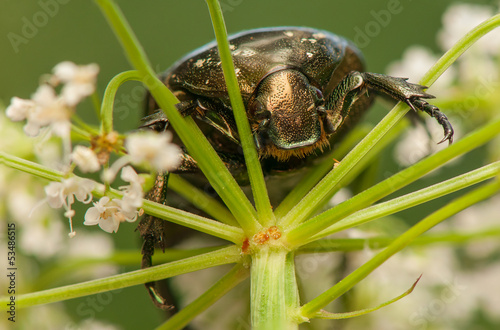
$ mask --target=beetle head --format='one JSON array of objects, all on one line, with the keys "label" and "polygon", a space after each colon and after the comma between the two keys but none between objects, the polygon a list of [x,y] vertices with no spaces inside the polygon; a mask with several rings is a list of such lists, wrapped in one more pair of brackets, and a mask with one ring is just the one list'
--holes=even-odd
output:
[{"label": "beetle head", "polygon": [[321,91],[310,84],[306,76],[294,69],[288,68],[273,72],[262,79],[255,93],[248,106],[250,118],[254,121],[253,127],[256,144],[260,154],[265,157],[271,156],[281,160],[285,160],[293,156],[303,157],[312,152],[317,148],[321,148],[328,144],[322,123],[323,99]]}]

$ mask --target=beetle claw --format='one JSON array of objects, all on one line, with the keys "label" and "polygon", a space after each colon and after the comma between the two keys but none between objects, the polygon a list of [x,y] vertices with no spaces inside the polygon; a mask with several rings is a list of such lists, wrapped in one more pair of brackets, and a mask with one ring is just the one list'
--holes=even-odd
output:
[{"label": "beetle claw", "polygon": [[442,140],[438,144],[442,143],[448,139],[450,145],[453,141],[454,132],[453,128],[446,115],[440,111],[437,107],[419,98],[413,100],[409,101],[413,104],[413,106],[425,112],[432,117],[435,118],[438,123],[443,127],[444,131],[444,136]]}]

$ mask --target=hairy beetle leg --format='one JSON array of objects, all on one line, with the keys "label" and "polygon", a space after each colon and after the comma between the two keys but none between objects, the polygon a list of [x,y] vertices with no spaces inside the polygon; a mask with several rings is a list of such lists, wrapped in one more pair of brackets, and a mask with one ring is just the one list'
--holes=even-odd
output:
[{"label": "hairy beetle leg", "polygon": [[449,140],[450,145],[453,141],[453,137],[454,131],[452,126],[445,114],[440,111],[437,107],[428,103],[424,99],[434,98],[434,96],[425,92],[426,86],[424,86],[407,82],[407,78],[401,78],[389,76],[381,74],[363,72],[358,74],[363,78],[367,88],[387,94],[393,98],[404,102],[409,105],[415,112],[417,109],[425,112],[436,120],[444,129],[444,137],[439,143]]}]

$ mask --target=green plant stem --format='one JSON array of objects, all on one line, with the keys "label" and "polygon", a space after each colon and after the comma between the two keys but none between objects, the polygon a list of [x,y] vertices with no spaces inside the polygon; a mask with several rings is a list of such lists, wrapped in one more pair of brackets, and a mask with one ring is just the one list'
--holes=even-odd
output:
[{"label": "green plant stem", "polygon": [[332,217],[324,218],[321,215],[301,224],[289,231],[286,235],[287,239],[291,245],[302,244],[318,233],[332,225],[347,216],[363,208],[413,182],[452,159],[468,152],[484,144],[500,133],[500,119],[491,123],[468,135],[461,140],[442,150],[397,173],[389,178],[364,191],[350,199],[328,210]]},{"label": "green plant stem", "polygon": [[[32,286],[31,291],[39,291],[63,280],[65,277],[70,278],[79,271],[93,267],[109,264],[124,266],[136,266],[142,257],[141,251],[136,250],[131,251],[117,251],[111,255],[106,257],[82,258],[76,258],[74,257],[61,259],[56,262],[44,266],[41,272],[37,277],[36,281]],[[208,247],[196,249],[185,250],[167,249],[162,253],[156,253],[153,258],[155,264],[160,264],[179,260],[206,253],[217,250],[224,247],[219,246],[217,247]]]},{"label": "green plant stem", "polygon": [[51,169],[42,165],[5,153],[0,151],[0,163],[11,168],[19,170],[51,181],[60,181],[63,177],[62,173]]},{"label": "green plant stem", "polygon": [[492,196],[500,191],[500,182],[496,180],[493,182],[482,186],[454,200],[425,218],[393,241],[390,245],[367,262],[358,268],[334,286],[300,308],[300,315],[308,318],[312,317],[330,302],[336,299],[362,280],[389,258],[411,243],[414,239],[434,226],[466,208]]},{"label": "green plant stem", "polygon": [[[377,144],[355,165],[353,169],[349,171],[330,193],[324,200],[323,203],[317,204],[316,208],[312,210],[315,213],[319,212],[333,195],[341,189],[349,184],[354,180],[359,177],[360,173],[373,163],[375,159],[390,143],[396,139],[407,125],[407,121],[401,121],[383,137],[381,141]],[[310,189],[315,186],[311,180],[320,179],[317,173],[305,178],[308,182]],[[327,173],[333,166],[328,168],[321,163],[318,170],[323,172],[323,175]],[[301,200],[294,199],[294,206]],[[298,197],[297,193],[294,197]]]},{"label": "green plant stem", "polygon": [[330,195],[337,189],[337,186],[344,178],[363,158],[388,131],[406,114],[405,105],[400,103],[396,107],[387,114],[384,118],[345,158],[332,170],[288,213],[282,218],[281,227],[288,228],[297,225],[312,215],[314,209],[325,202]]},{"label": "green plant stem", "polygon": [[264,227],[268,227],[275,224],[275,217],[271,207],[262,170],[248,120],[247,115],[242,99],[228,42],[227,33],[222,14],[222,11],[219,2],[215,0],[206,0],[208,5],[217,42],[226,84],[234,115],[243,151],[248,174],[258,215],[259,220]]},{"label": "green plant stem", "polygon": [[74,123],[71,127],[71,133],[72,135],[76,133],[78,135],[82,138],[88,141],[89,140],[91,135],[96,135],[98,132],[98,130],[90,125],[89,125],[82,120],[77,114],[73,114],[71,119]]},{"label": "green plant stem", "polygon": [[[366,249],[380,249],[386,247],[398,237],[375,237],[373,238],[351,239],[323,239],[314,241],[303,246],[296,250],[297,254],[340,252],[360,251]],[[413,246],[425,246],[433,244],[462,244],[477,240],[482,240],[490,238],[496,238],[500,237],[500,228],[497,227],[470,233],[452,232],[448,232],[440,234],[431,234],[416,238],[410,245]]]},{"label": "green plant stem", "polygon": [[[343,160],[337,167],[333,170],[300,201],[283,219],[282,223],[283,227],[288,227],[302,222],[312,214],[310,210],[315,208],[315,206],[322,203],[335,187],[342,179],[366,154],[405,114],[410,109],[405,105],[400,102],[386,116]],[[447,52],[438,61],[424,76],[420,83],[429,86],[462,54],[475,42],[484,35],[500,25],[500,14],[484,22],[470,32],[464,37]]]},{"label": "green plant stem", "polygon": [[[159,280],[207,268],[230,263],[235,263],[241,260],[241,252],[239,247],[235,246],[231,246],[216,251],[193,257],[161,265],[95,280],[80,283],[47,290],[38,292],[23,294],[16,296],[16,307],[22,308],[76,298],[132,286],[145,283]],[[0,310],[7,310],[10,297],[4,296],[0,298]]]},{"label": "green plant stem", "polygon": [[285,284],[287,250],[275,250],[268,247],[263,247],[252,254],[251,281],[251,311],[252,329],[260,330],[263,329],[271,329],[276,330],[297,328],[297,324],[293,325],[289,318],[286,297],[291,295],[286,295]]},{"label": "green plant stem", "polygon": [[117,91],[120,86],[125,82],[133,80],[142,81],[142,77],[138,71],[134,70],[130,70],[121,73],[112,78],[108,84],[105,91],[101,107],[100,115],[101,123],[101,134],[107,134],[113,131],[113,118],[114,102]]},{"label": "green plant stem", "polygon": [[123,14],[112,0],[94,0],[99,6],[121,43],[131,63],[140,74],[143,82],[148,88],[163,111],[165,111],[170,123],[186,147],[190,155],[196,159],[199,167],[215,190],[226,204],[245,232],[246,236],[252,236],[261,229],[261,225],[257,222],[255,209],[250,202],[201,131],[191,117],[183,118],[175,106],[178,101],[168,88],[156,77],[143,50]]},{"label": "green plant stem", "polygon": [[344,138],[342,143],[328,155],[324,157],[323,161],[308,172],[293,189],[283,200],[275,210],[275,215],[277,219],[279,219],[286,215],[325,175],[333,168],[337,161],[336,160],[341,159],[358,143],[366,136],[373,127],[361,126],[355,128]]},{"label": "green plant stem", "polygon": [[[209,219],[184,211],[146,200],[143,200],[143,208],[146,213],[185,226],[229,241],[237,244],[241,244],[245,238],[245,236],[241,228],[232,226],[213,220]],[[51,181],[61,181],[64,177],[62,173],[43,166],[39,164],[0,152],[0,163],[19,170]],[[104,196],[105,190],[103,185],[97,183],[97,188],[92,192],[95,197],[100,197]],[[106,190],[106,195],[116,198],[123,198],[122,193],[114,189]]]},{"label": "green plant stem", "polygon": [[298,318],[296,312],[300,306],[300,298],[297,281],[297,278],[295,270],[295,252],[289,252],[286,257],[285,264],[285,300],[288,316],[291,322],[295,324],[299,324],[307,321],[306,319]]},{"label": "green plant stem", "polygon": [[245,279],[247,278],[249,273],[248,268],[241,264],[237,264],[223,277],[219,280],[199,297],[181,310],[168,319],[165,323],[158,327],[157,330],[170,330],[183,329],[195,317],[204,311],[222,297],[233,288]]},{"label": "green plant stem", "polygon": [[500,26],[500,14],[497,14],[475,27],[464,36],[449,50],[441,57],[431,69],[429,69],[423,77],[420,82],[422,85],[429,86],[436,81],[438,77],[444,73],[452,63],[456,61],[462,54],[482,37],[494,29]]},{"label": "green plant stem", "polygon": [[168,183],[169,187],[178,194],[190,202],[196,207],[221,222],[233,226],[238,226],[238,223],[232,214],[228,211],[226,207],[203,191],[202,191],[180,176],[173,174],[169,175]]},{"label": "green plant stem", "polygon": [[421,275],[408,290],[402,294],[373,308],[364,309],[350,312],[340,313],[332,313],[322,310],[321,310],[315,314],[314,318],[323,319],[343,319],[356,317],[364,315],[380,309],[393,303],[409,295],[413,291],[416,286],[422,275]]},{"label": "green plant stem", "polygon": [[158,218],[167,220],[174,223],[200,231],[229,241],[241,245],[245,238],[245,235],[241,228],[228,225],[217,221],[202,217],[186,211],[169,207],[162,204],[144,200],[142,207],[146,213]]},{"label": "green plant stem", "polygon": [[[362,224],[415,206],[438,198],[465,188],[494,177],[500,173],[500,161],[499,161],[445,181],[393,199],[364,209],[353,214],[347,217],[308,239],[309,242]],[[326,211],[318,217],[333,217],[335,212]],[[317,221],[324,221],[322,219]]]}]

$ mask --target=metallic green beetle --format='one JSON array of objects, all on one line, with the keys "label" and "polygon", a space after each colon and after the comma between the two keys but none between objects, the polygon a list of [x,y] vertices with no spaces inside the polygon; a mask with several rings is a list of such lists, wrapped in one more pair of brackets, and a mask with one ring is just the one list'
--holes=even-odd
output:
[{"label": "metallic green beetle", "polygon": [[[381,93],[408,104],[412,109],[423,111],[435,118],[444,130],[443,142],[447,140],[451,143],[453,136],[453,129],[446,116],[436,107],[423,100],[434,97],[424,92],[426,87],[408,82],[404,79],[380,74],[364,72],[363,58],[359,50],[348,40],[329,32],[309,28],[293,27],[254,29],[230,37],[230,47],[241,92],[264,173],[269,176],[279,172],[291,172],[305,166],[312,160],[322,155],[338,142],[343,134],[359,121],[360,117],[370,106],[376,94]],[[239,183],[243,185],[247,183],[245,163],[216,45],[212,43],[189,54],[175,64],[162,75],[163,82],[179,99],[178,110],[185,116],[191,115]],[[169,244],[163,229],[164,221],[159,222],[146,216],[138,227],[145,239],[143,266],[149,267],[155,246],[164,247]],[[147,108],[149,114],[145,119],[142,127],[160,131],[168,129],[168,120],[153,99],[149,96]],[[166,187],[165,176],[160,174],[149,198],[158,202],[164,202]],[[194,159],[186,151],[181,165],[174,173],[196,173],[200,172]]]},{"label": "metallic green beetle", "polygon": [[[249,120],[252,126],[256,146],[263,163],[264,173],[271,173],[275,170],[292,170],[304,165],[304,159],[319,156],[347,130],[353,126],[370,106],[377,92],[407,103],[413,110],[422,110],[434,118],[444,127],[444,140],[452,141],[453,129],[446,117],[439,109],[423,100],[434,96],[424,92],[426,87],[410,83],[406,79],[365,72],[361,53],[352,43],[343,38],[329,32],[307,28],[288,27],[251,30],[232,36],[230,42],[236,73]],[[210,44],[184,57],[163,74],[163,81],[179,98],[178,110],[184,115],[192,115],[197,121],[205,123],[206,136],[222,157],[233,160],[229,167],[240,168],[244,166],[235,123],[223,75],[220,58],[215,44]],[[150,116],[145,118],[143,126],[158,130],[167,129],[168,120],[156,104],[151,97],[149,103]],[[195,171],[197,165],[187,154],[178,172]]]}]

